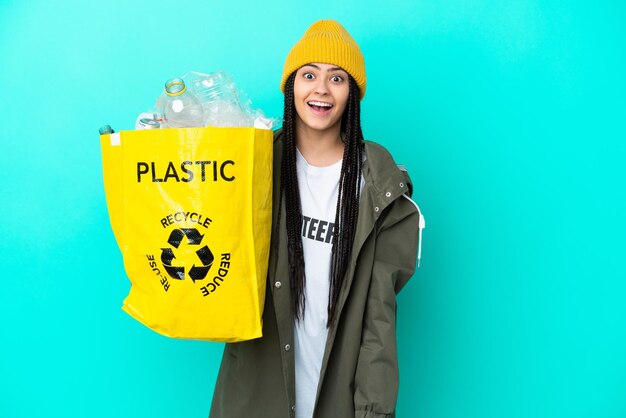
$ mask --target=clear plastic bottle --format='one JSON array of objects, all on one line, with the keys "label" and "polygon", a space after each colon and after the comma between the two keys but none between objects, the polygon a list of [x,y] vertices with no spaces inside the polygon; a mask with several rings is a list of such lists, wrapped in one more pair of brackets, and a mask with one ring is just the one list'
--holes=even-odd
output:
[{"label": "clear plastic bottle", "polygon": [[200,100],[186,88],[184,81],[180,78],[174,78],[167,81],[165,85],[165,96],[162,105],[161,113],[163,116],[165,126],[172,128],[199,127],[203,126],[203,109]]}]

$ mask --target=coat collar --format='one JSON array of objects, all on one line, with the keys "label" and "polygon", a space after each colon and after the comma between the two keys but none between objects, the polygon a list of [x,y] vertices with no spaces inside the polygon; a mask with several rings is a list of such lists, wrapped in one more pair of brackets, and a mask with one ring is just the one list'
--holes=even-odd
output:
[{"label": "coat collar", "polygon": [[[369,184],[375,206],[371,209],[378,213],[382,212],[389,204],[402,195],[406,193],[410,197],[412,193],[412,184],[405,168],[397,165],[387,150],[381,146],[371,141],[365,141],[365,152],[366,160],[363,166],[363,175],[365,179],[365,185]],[[360,205],[360,210],[366,210],[368,209]]]}]

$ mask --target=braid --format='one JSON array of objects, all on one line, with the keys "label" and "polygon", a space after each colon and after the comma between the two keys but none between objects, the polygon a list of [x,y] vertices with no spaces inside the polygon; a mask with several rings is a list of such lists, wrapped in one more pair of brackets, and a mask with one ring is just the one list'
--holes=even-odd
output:
[{"label": "braid", "polygon": [[358,216],[362,167],[363,147],[363,138],[360,121],[360,91],[354,79],[349,76],[350,90],[347,106],[342,117],[342,130],[344,134],[345,146],[339,184],[339,189],[336,213],[332,252],[330,286],[328,310],[328,327],[335,319],[338,297],[347,268],[354,240]]},{"label": "braid", "polygon": [[297,178],[296,161],[295,118],[296,113],[295,106],[293,88],[295,77],[295,71],[288,79],[285,86],[284,107],[283,140],[280,193],[285,195],[286,207],[286,218],[289,272],[292,295],[293,311],[297,320],[304,319],[305,294],[304,290],[306,282],[301,232],[302,224],[301,204]]},{"label": "braid", "polygon": [[[330,285],[328,308],[328,327],[335,319],[339,292],[346,272],[354,240],[358,216],[363,154],[363,138],[360,122],[360,91],[354,79],[349,75],[349,94],[347,106],[342,116],[341,127],[345,144],[341,168],[332,247]],[[289,272],[292,297],[293,310],[296,320],[304,319],[305,303],[305,288],[306,282],[302,241],[302,214],[296,167],[295,108],[293,88],[295,77],[295,72],[290,75],[285,84],[282,161],[281,170],[280,200],[285,196]],[[279,226],[282,206],[279,204],[278,221]]]}]

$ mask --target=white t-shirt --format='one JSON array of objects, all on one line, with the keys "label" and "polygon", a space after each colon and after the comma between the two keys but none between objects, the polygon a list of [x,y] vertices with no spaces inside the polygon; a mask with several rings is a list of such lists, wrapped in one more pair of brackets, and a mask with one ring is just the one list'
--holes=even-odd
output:
[{"label": "white t-shirt", "polygon": [[330,166],[324,167],[310,166],[298,150],[297,155],[297,172],[303,219],[301,232],[302,236],[306,283],[305,290],[305,309],[304,320],[296,322],[294,332],[294,343],[296,390],[296,418],[311,418],[313,411],[327,336],[328,303],[332,246],[332,233],[334,225],[342,160]]}]

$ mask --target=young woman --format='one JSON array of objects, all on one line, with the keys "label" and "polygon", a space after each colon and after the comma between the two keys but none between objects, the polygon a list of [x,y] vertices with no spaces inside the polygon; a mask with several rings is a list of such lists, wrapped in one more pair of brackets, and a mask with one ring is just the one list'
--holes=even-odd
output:
[{"label": "young woman", "polygon": [[313,23],[286,58],[281,86],[285,96],[283,128],[275,133],[274,152],[274,221],[262,339],[226,345],[209,417],[216,418],[339,418],[350,417],[371,418],[394,417],[398,388],[398,371],[396,351],[396,295],[414,272],[423,219],[416,204],[409,198],[412,187],[407,173],[398,168],[387,151],[379,145],[363,140],[360,122],[360,101],[365,93],[366,81],[363,57],[357,44],[337,21],[327,20]]}]

